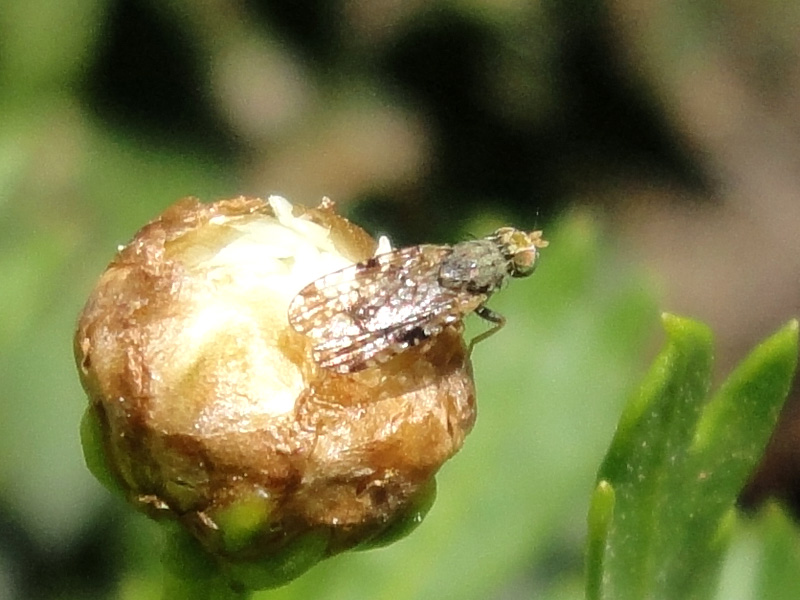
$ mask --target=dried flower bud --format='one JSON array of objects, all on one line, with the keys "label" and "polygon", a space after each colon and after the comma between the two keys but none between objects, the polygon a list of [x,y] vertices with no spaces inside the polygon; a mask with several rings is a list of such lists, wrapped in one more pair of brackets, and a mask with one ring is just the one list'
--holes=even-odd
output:
[{"label": "dried flower bud", "polygon": [[276,196],[265,201],[243,197],[205,205],[191,199],[181,201],[139,231],[129,245],[122,247],[99,281],[81,315],[75,339],[76,360],[90,403],[84,425],[84,445],[87,462],[101,481],[121,489],[130,501],[153,516],[178,519],[228,570],[232,577],[251,587],[278,585],[296,576],[322,558],[355,546],[389,540],[419,521],[432,500],[433,475],[459,449],[475,420],[474,387],[460,327],[450,326],[428,347],[410,349],[377,368],[343,376],[313,363],[309,341],[289,326],[286,313],[290,300],[305,285],[324,274],[374,255],[375,242],[362,230],[336,214],[328,201],[316,209],[301,209]]}]

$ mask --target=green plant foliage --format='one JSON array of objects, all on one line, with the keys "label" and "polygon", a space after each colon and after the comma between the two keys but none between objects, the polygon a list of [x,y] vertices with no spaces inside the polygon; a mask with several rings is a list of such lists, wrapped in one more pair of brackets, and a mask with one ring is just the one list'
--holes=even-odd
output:
[{"label": "green plant foliage", "polygon": [[794,600],[800,597],[800,578],[796,577],[800,570],[800,539],[796,525],[778,505],[768,505],[761,510],[756,518],[740,517],[736,519],[731,546],[722,568],[721,582],[714,596],[715,600]]},{"label": "green plant foliage", "polygon": [[800,571],[800,537],[795,523],[777,506],[771,506],[762,516],[760,524],[761,556],[759,563],[760,568],[754,597],[775,600],[793,600],[800,597],[800,579],[797,575]]},{"label": "green plant foliage", "polygon": [[250,597],[250,592],[232,589],[228,579],[209,554],[204,551],[192,536],[177,526],[164,523],[163,527],[167,541],[163,551],[164,581],[161,598],[167,600],[245,600]]},{"label": "green plant foliage", "polygon": [[87,467],[92,474],[106,489],[124,498],[124,493],[112,471],[107,461],[103,441],[103,435],[100,424],[93,409],[86,409],[80,425],[80,435],[84,458]]},{"label": "green plant foliage", "polygon": [[711,380],[712,352],[711,333],[704,325],[666,314],[663,319],[669,341],[624,411],[610,449],[600,469],[590,517],[587,594],[590,599],[638,599],[711,598],[720,563],[735,518],[733,508],[738,493],[761,456],[790,385],[797,358],[798,325],[795,320],[755,349],[735,370],[717,393],[707,400]]},{"label": "green plant foliage", "polygon": [[370,550],[390,545],[412,533],[422,522],[436,499],[436,482],[434,477],[412,501],[407,510],[387,527],[373,538],[366,541],[359,545],[355,550]]}]

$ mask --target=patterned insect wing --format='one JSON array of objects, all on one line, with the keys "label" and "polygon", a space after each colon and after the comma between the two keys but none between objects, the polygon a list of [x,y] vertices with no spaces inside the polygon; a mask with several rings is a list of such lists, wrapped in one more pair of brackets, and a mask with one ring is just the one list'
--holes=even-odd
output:
[{"label": "patterned insect wing", "polygon": [[327,275],[308,285],[294,298],[289,308],[289,320],[294,329],[308,336],[312,340],[314,360],[321,366],[344,373],[355,372],[385,361],[409,347],[417,345],[437,334],[448,324],[459,320],[486,300],[486,295],[465,294],[459,291],[442,287],[438,281],[439,267],[443,258],[453,251],[449,246],[422,245],[395,250]]}]

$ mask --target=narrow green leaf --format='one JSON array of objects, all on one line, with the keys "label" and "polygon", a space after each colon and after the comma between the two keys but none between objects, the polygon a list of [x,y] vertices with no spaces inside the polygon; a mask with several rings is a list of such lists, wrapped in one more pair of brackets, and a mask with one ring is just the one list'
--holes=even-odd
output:
[{"label": "narrow green leaf", "polygon": [[[708,598],[717,577],[721,553],[726,548],[736,495],[761,456],[791,382],[797,355],[797,322],[793,322],[763,343],[738,367],[712,400],[707,401],[712,365],[711,336],[706,326],[666,314],[663,319],[669,340],[640,387],[622,414],[618,429],[598,476],[601,485],[612,485],[615,496],[614,508],[602,552],[598,550],[597,516],[590,515],[587,592],[590,598],[636,599]],[[592,512],[599,510],[596,490]]]},{"label": "narrow green leaf", "polygon": [[587,583],[586,596],[588,600],[597,600],[600,596],[604,553],[608,537],[609,529],[613,515],[615,499],[614,489],[608,481],[600,480],[593,493],[588,516]]}]

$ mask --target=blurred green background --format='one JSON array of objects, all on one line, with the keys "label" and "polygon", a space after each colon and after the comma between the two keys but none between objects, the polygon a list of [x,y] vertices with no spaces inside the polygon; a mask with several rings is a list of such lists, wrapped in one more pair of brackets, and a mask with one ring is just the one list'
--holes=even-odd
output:
[{"label": "blurred green background", "polygon": [[[800,36],[800,4],[746,1],[588,0],[311,1],[0,0],[0,598],[156,598],[160,589],[159,530],[110,496],[84,469],[77,430],[85,402],[72,362],[71,339],[77,313],[116,247],[175,200],[190,195],[205,199],[278,193],[295,202],[315,205],[324,194],[335,199],[344,213],[373,233],[389,233],[397,245],[456,241],[503,224],[543,228],[551,243],[534,278],[513,285],[491,302],[511,325],[476,349],[474,357],[480,409],[478,423],[462,452],[439,473],[439,498],[424,524],[410,537],[386,549],[331,558],[294,583],[264,598],[580,598],[586,508],[597,469],[623,403],[660,343],[658,312],[664,309],[703,319],[717,332],[721,373],[750,346],[800,311]],[[772,489],[790,497],[799,479],[796,407],[791,403],[764,468],[747,493],[752,503]]]}]

